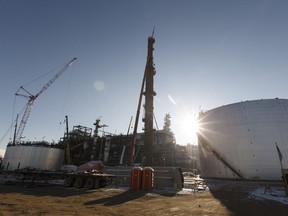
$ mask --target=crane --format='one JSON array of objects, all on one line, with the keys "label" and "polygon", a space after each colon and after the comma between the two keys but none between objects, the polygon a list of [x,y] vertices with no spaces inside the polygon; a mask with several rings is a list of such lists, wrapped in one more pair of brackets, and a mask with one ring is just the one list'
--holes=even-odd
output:
[{"label": "crane", "polygon": [[[68,62],[56,75],[54,75],[52,79],[44,85],[38,93],[34,95],[29,92],[22,86],[19,89],[15,94],[15,95],[20,96],[22,96],[28,99],[25,110],[20,123],[17,131],[15,137],[13,145],[14,144],[20,143],[21,138],[30,114],[34,101],[46,90],[51,86],[56,79],[60,77],[60,75],[68,69],[73,63],[77,58],[74,58]],[[19,94],[19,92],[20,90],[22,90],[28,94],[29,95]]]}]

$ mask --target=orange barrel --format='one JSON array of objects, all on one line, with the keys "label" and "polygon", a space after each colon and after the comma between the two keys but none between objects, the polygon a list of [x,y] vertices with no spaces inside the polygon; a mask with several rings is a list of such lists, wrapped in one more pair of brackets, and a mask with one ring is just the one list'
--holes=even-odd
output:
[{"label": "orange barrel", "polygon": [[145,167],[144,169],[143,167],[142,182],[142,189],[145,190],[151,190],[154,186],[154,169],[150,167]]},{"label": "orange barrel", "polygon": [[138,190],[141,189],[142,177],[142,173],[143,169],[140,167],[136,167],[132,168],[131,172],[130,185],[130,189],[134,190]]}]

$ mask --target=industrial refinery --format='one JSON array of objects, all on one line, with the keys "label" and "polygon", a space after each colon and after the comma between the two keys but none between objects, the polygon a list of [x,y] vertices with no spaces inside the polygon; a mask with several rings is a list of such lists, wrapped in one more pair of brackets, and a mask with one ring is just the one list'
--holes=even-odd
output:
[{"label": "industrial refinery", "polygon": [[[228,187],[236,188],[243,193],[247,187],[254,188],[254,192],[249,192],[250,196],[258,189],[250,183],[232,183],[228,180],[270,181],[277,184],[277,191],[281,187],[280,194],[273,195],[277,198],[287,197],[288,191],[287,147],[288,137],[288,99],[270,99],[241,102],[224,106],[200,113],[198,118],[199,128],[197,132],[198,140],[198,146],[192,145],[183,146],[177,145],[173,132],[170,127],[170,114],[165,115],[163,130],[155,129],[154,122],[154,105],[153,101],[156,94],[154,90],[154,77],[156,73],[153,60],[153,45],[155,41],[153,34],[148,39],[148,45],[147,60],[139,96],[132,134],[130,132],[132,117],[127,134],[114,134],[102,131],[107,125],[98,118],[94,123],[94,128],[78,125],[69,131],[69,117],[65,115],[66,130],[59,142],[51,144],[44,141],[36,142],[29,142],[21,140],[34,102],[77,58],[73,58],[36,94],[32,94],[21,86],[15,95],[27,97],[28,101],[22,119],[18,125],[18,114],[14,130],[13,141],[8,144],[4,158],[1,165],[0,181],[6,184],[21,184],[21,186],[36,185],[44,182],[59,181],[62,187],[88,190],[99,189],[109,186],[113,188],[129,188],[128,192],[145,194],[154,190],[163,193],[172,190],[174,195],[193,194],[207,191],[208,186],[212,194],[217,184],[221,191],[225,191]],[[144,113],[142,120],[144,124],[143,132],[138,132],[140,112],[143,105]],[[273,194],[270,183],[266,183],[264,194],[268,193]],[[127,190],[122,193],[127,197]],[[141,104],[145,98],[145,105]]]},{"label": "industrial refinery", "polygon": [[[70,61],[45,85],[41,89],[38,93],[33,94],[21,86],[16,93],[17,96],[23,96],[28,99],[25,111],[18,126],[18,115],[16,120],[14,137],[12,142],[8,144],[2,167],[7,170],[19,169],[29,167],[45,170],[55,170],[60,169],[62,163],[72,165],[79,166],[91,160],[98,160],[103,161],[106,166],[129,166],[133,165],[152,166],[173,166],[177,165],[177,161],[183,165],[183,155],[177,160],[177,147],[174,135],[169,126],[161,130],[155,130],[153,109],[154,109],[153,101],[156,94],[154,90],[154,77],[156,73],[153,60],[153,53],[155,40],[153,36],[148,37],[147,60],[140,91],[135,120],[132,134],[129,130],[126,135],[105,134],[99,137],[99,131],[106,126],[101,123],[99,118],[96,120],[94,129],[84,126],[73,126],[72,131],[68,131],[68,115],[65,119],[67,129],[63,137],[58,144],[50,145],[44,141],[38,142],[26,142],[22,141],[23,133],[31,112],[34,101],[56,81],[74,62],[77,58],[74,58]],[[143,132],[138,132],[139,119],[142,105],[144,108],[144,117],[141,119],[144,124]],[[192,160],[196,168],[197,159],[194,153],[194,159],[190,155],[186,155],[187,161],[186,167],[188,170]],[[145,105],[143,106],[143,100]]]},{"label": "industrial refinery", "polygon": [[287,216],[288,208],[288,74],[288,28],[288,1],[254,0],[250,1],[208,0],[105,1],[53,0],[48,1],[26,0],[0,1],[1,39],[0,120],[0,215],[61,215],[174,216],[178,215],[225,216]]},{"label": "industrial refinery", "polygon": [[[153,60],[153,55],[155,39],[153,35],[148,37],[147,60],[138,101],[134,125],[132,133],[117,135],[103,132],[101,137],[98,131],[106,126],[98,118],[94,124],[95,128],[78,125],[73,127],[72,131],[68,131],[68,116],[66,116],[66,131],[59,143],[51,145],[44,142],[38,142],[34,143],[21,141],[22,135],[34,102],[77,58],[73,58],[34,96],[21,86],[16,94],[28,98],[26,109],[18,127],[16,120],[14,140],[8,144],[2,165],[2,169],[9,170],[21,169],[29,167],[44,170],[59,170],[63,164],[79,166],[90,161],[101,161],[107,166],[134,166],[171,167],[180,166],[185,170],[191,171],[195,174],[199,174],[204,178],[281,181],[286,172],[287,164],[288,121],[287,117],[288,103],[285,99],[272,99],[248,101],[227,105],[204,112],[200,112],[198,117],[199,123],[198,139],[199,149],[195,146],[192,154],[187,154],[188,149],[180,148],[177,144],[173,133],[168,126],[162,130],[155,130],[153,109],[154,105],[153,101],[156,94],[154,90],[154,77],[156,73]],[[138,132],[139,121],[143,100],[145,100],[143,121],[144,125],[143,132]],[[28,94],[24,95],[20,94],[20,90]],[[186,152],[185,156],[180,152]],[[132,123],[131,119],[129,130]]]},{"label": "industrial refinery", "polygon": [[[22,186],[37,182],[60,180],[63,187],[90,190],[103,188],[107,186],[128,188],[132,191],[173,190],[175,195],[178,191],[186,191],[188,186],[189,193],[193,193],[207,191],[208,186],[213,192],[214,182],[220,179],[226,186],[234,185],[228,180],[237,180],[258,182],[263,181],[276,182],[282,186],[281,192],[288,194],[287,144],[288,140],[288,99],[270,99],[241,102],[224,106],[207,111],[200,111],[198,119],[199,128],[197,132],[198,140],[198,146],[183,146],[177,145],[173,132],[170,127],[171,122],[169,113],[165,116],[163,130],[155,129],[154,122],[154,98],[157,94],[154,90],[154,77],[156,73],[153,60],[153,55],[155,39],[153,34],[148,38],[147,59],[140,90],[132,134],[131,132],[132,116],[127,134],[116,134],[108,133],[103,130],[107,125],[98,118],[94,123],[94,129],[81,125],[76,125],[69,132],[69,117],[65,115],[66,131],[58,143],[50,144],[44,141],[38,142],[28,142],[22,140],[25,127],[28,121],[32,106],[37,98],[53,84],[56,80],[77,58],[73,58],[47,83],[42,87],[38,93],[33,94],[21,86],[15,95],[22,96],[28,99],[22,119],[18,126],[18,114],[15,125],[13,141],[8,144],[4,158],[1,165],[2,181],[6,184],[21,182]],[[142,120],[144,124],[143,132],[138,132],[141,107],[144,107],[144,114]],[[271,183],[267,183],[263,192],[272,194]],[[237,188],[244,190],[250,184],[238,183]]]}]

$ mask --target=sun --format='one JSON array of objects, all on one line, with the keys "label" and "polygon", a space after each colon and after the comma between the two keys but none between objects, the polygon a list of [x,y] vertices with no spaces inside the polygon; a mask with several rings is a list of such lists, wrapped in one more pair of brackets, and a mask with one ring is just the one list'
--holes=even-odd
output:
[{"label": "sun", "polygon": [[179,141],[180,143],[178,144],[182,144],[184,145],[188,143],[193,144],[197,144],[198,142],[197,133],[198,133],[200,129],[200,125],[198,119],[198,115],[192,115],[186,114],[177,119],[175,131],[177,142]]},{"label": "sun", "polygon": [[198,131],[199,133],[199,123],[197,118],[198,117],[194,115],[192,116],[186,116],[182,121],[182,127],[185,132],[190,133],[195,133],[195,135]]}]

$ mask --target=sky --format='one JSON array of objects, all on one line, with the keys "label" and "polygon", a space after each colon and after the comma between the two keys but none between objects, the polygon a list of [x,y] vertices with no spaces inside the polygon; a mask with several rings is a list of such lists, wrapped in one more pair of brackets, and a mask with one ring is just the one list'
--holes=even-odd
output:
[{"label": "sky", "polygon": [[[21,85],[34,95],[72,58],[77,57],[76,62],[70,67],[44,92],[36,99],[23,134],[25,140],[59,141],[65,130],[64,118],[67,114],[70,131],[76,124],[92,128],[96,119],[100,118],[102,124],[108,125],[104,131],[119,134],[127,134],[131,117],[135,118],[147,54],[147,41],[155,26],[154,62],[157,73],[154,77],[154,88],[157,94],[154,99],[154,115],[159,129],[163,129],[164,117],[168,112],[171,116],[171,128],[175,135],[177,144],[197,143],[195,132],[196,127],[192,125],[200,110],[209,110],[220,106],[242,101],[273,98],[288,98],[288,27],[288,0],[251,0],[247,1],[225,0],[79,0],[0,0],[0,98],[1,102],[0,123],[0,155],[5,149],[7,144],[13,137],[14,123],[17,113],[21,113],[27,102],[26,98],[14,95]],[[143,123],[139,122],[138,132],[142,132]],[[143,118],[143,108],[140,114]]]}]

